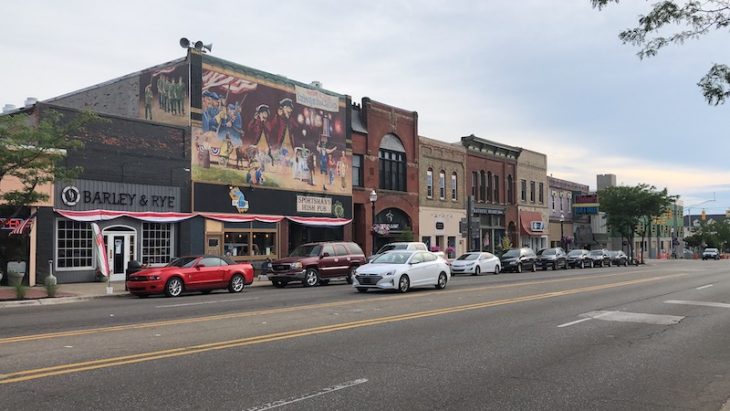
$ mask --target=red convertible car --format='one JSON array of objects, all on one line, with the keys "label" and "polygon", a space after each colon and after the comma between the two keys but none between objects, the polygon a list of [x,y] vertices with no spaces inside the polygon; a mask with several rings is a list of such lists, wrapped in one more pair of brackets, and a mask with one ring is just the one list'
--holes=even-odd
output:
[{"label": "red convertible car", "polygon": [[230,259],[223,257],[204,255],[206,256],[191,256],[177,258],[164,267],[153,267],[147,268],[130,275],[126,282],[127,288],[131,294],[141,297],[146,297],[153,294],[164,294],[169,297],[175,297],[186,291],[200,291],[207,293],[214,289],[222,289],[226,288],[232,293],[238,293],[242,291],[245,285],[249,285],[253,282],[254,272],[252,265],[247,263],[236,263]]}]

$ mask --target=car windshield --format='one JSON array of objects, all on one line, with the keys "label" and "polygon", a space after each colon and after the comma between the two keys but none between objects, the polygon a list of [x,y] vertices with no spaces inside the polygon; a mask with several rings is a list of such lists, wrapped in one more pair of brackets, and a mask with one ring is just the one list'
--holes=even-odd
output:
[{"label": "car windshield", "polygon": [[407,249],[408,244],[387,244],[382,247],[378,250],[377,254],[381,254],[388,251],[395,250],[403,250]]},{"label": "car windshield", "polygon": [[478,258],[479,254],[475,253],[466,253],[468,254],[464,254],[457,258],[457,260],[475,260]]},{"label": "car windshield", "polygon": [[705,252],[718,252],[718,249],[714,248],[709,248],[705,249]]},{"label": "car windshield", "polygon": [[319,256],[321,251],[321,246],[316,244],[310,244],[306,245],[301,245],[297,247],[290,253],[290,257],[304,257]]},{"label": "car windshield", "polygon": [[608,255],[611,257],[615,257],[618,256],[618,252],[616,251],[608,251]]},{"label": "car windshield", "polygon": [[518,249],[511,249],[507,251],[501,256],[506,257],[518,257],[520,254],[520,250]]},{"label": "car windshield", "polygon": [[181,257],[171,261],[167,266],[172,267],[191,267],[197,258],[198,257]]},{"label": "car windshield", "polygon": [[603,251],[601,250],[592,250],[594,251],[590,251],[590,255],[596,256],[597,255],[603,255]]},{"label": "car windshield", "polygon": [[371,263],[378,264],[405,264],[413,252],[388,252],[380,255],[371,261]]},{"label": "car windshield", "polygon": [[582,255],[583,251],[584,250],[573,250],[568,253],[568,256],[578,256]]},{"label": "car windshield", "polygon": [[539,250],[537,254],[540,255],[554,255],[556,254],[556,250],[554,249],[541,249],[543,250]]}]

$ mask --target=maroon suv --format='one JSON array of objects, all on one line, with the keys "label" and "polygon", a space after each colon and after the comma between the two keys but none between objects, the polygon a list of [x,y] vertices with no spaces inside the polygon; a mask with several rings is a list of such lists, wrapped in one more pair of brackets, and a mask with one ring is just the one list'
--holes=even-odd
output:
[{"label": "maroon suv", "polygon": [[290,282],[301,282],[306,287],[314,286],[320,284],[326,284],[332,279],[343,278],[350,284],[355,268],[366,263],[366,258],[362,250],[355,242],[319,242],[303,244],[295,248],[288,257],[276,260],[272,264],[271,269],[267,275],[275,287],[283,288]]}]

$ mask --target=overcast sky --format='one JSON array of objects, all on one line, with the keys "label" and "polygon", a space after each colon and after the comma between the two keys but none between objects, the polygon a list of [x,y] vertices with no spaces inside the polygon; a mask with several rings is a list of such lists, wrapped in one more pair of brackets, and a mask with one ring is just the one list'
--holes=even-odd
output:
[{"label": "overcast sky", "polygon": [[714,62],[730,64],[729,33],[718,33],[661,51],[657,57],[639,60],[636,47],[621,44],[617,33],[636,24],[638,15],[647,11],[651,3],[628,0],[600,11],[591,8],[589,0],[381,1],[233,1],[212,3],[199,1],[64,1],[38,0],[4,3],[0,48],[0,104],[22,105],[26,97],[50,98],[184,56],[178,42],[181,37],[212,43],[214,56],[303,82],[320,81],[326,89],[351,96],[356,103],[365,97],[419,113],[419,135],[453,143],[468,134],[548,154],[548,174],[596,187],[596,174],[613,173],[622,184],[648,183],[680,195],[686,207],[699,204],[713,215],[730,209],[730,141],[727,136],[730,105],[708,106],[696,84]]}]

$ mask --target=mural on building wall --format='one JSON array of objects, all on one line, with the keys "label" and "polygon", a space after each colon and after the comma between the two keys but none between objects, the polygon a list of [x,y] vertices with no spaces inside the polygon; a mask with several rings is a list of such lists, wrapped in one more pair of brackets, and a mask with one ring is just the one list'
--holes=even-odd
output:
[{"label": "mural on building wall", "polygon": [[343,97],[334,96],[313,88],[261,80],[253,76],[230,71],[204,63],[202,83],[202,127],[193,127],[192,133],[193,171],[192,176],[195,181],[250,186],[259,186],[300,191],[351,195],[351,154],[346,147],[345,102]]},{"label": "mural on building wall", "polygon": [[188,125],[189,121],[189,101],[188,66],[185,62],[180,64],[155,68],[144,72],[140,76],[140,95],[139,118],[159,122],[181,125]]}]

